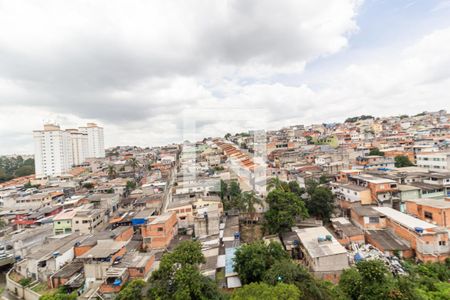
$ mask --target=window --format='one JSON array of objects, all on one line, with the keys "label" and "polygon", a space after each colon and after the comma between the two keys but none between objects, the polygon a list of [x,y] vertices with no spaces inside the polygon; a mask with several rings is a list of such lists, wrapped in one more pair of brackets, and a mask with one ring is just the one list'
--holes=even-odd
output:
[{"label": "window", "polygon": [[439,246],[445,246],[446,245],[446,241],[439,241]]},{"label": "window", "polygon": [[369,223],[372,224],[378,224],[379,222],[379,217],[369,217]]},{"label": "window", "polygon": [[158,232],[162,232],[163,230],[163,228],[162,227],[158,227],[157,230]]},{"label": "window", "polygon": [[433,214],[431,212],[425,211],[424,214],[425,218],[432,219],[433,219]]},{"label": "window", "polygon": [[79,221],[75,221],[76,224],[79,224]]}]

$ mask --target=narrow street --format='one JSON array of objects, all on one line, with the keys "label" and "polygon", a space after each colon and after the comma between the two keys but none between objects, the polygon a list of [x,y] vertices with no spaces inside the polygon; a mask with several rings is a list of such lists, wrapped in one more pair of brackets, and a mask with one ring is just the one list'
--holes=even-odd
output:
[{"label": "narrow street", "polygon": [[172,202],[172,188],[176,178],[177,171],[177,167],[175,166],[172,171],[170,177],[168,181],[168,185],[166,187],[163,198],[162,211],[162,213],[165,213],[167,210],[168,205]]}]

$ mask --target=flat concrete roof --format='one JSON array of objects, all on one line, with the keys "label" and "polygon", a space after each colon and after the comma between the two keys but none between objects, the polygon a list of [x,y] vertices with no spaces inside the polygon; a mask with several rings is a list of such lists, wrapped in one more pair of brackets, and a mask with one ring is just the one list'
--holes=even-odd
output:
[{"label": "flat concrete roof", "polygon": [[[325,227],[321,226],[317,227],[298,229],[295,230],[301,242],[310,256],[313,258],[315,258],[335,255],[342,254],[346,254],[347,250],[333,237],[332,233],[328,231]],[[327,235],[331,236],[331,241],[318,242],[319,237],[325,238]]]},{"label": "flat concrete roof", "polygon": [[437,226],[427,222],[421,220],[396,210],[389,207],[374,207],[373,209],[388,217],[398,223],[414,231],[416,227],[427,229],[436,228]]},{"label": "flat concrete roof", "polygon": [[415,186],[407,185],[398,185],[398,189],[401,191],[405,191],[420,190],[420,188]]},{"label": "flat concrete roof", "polygon": [[352,207],[352,211],[353,209],[357,215],[361,216],[378,217],[383,215],[383,214],[375,210],[374,211],[375,206],[367,206],[355,205]]}]

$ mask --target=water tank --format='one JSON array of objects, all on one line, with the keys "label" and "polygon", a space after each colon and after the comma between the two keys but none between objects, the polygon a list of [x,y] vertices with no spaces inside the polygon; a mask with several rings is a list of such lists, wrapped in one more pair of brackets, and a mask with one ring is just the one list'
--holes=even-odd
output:
[{"label": "water tank", "polygon": [[122,282],[122,280],[118,278],[114,280],[113,285],[116,286],[120,286]]},{"label": "water tank", "polygon": [[424,229],[421,227],[415,227],[415,231],[418,233],[423,233]]}]

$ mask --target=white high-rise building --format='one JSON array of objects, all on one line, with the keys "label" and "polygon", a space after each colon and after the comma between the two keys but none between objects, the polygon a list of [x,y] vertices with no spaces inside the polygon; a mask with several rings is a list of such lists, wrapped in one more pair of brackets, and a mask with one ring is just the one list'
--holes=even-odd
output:
[{"label": "white high-rise building", "polygon": [[83,164],[88,156],[88,135],[85,133],[83,133],[77,129],[67,129],[66,131],[70,133],[72,144],[72,149],[73,165],[78,166]]},{"label": "white high-rise building", "polygon": [[33,135],[35,144],[35,168],[36,178],[41,178],[49,176],[59,176],[68,172],[71,168],[73,164],[72,143],[71,137],[69,132],[61,130],[59,125],[53,124],[44,124],[44,130],[39,130],[33,131]]},{"label": "white high-rise building", "polygon": [[87,123],[87,127],[80,127],[79,129],[82,133],[86,133],[88,138],[88,153],[87,158],[105,158],[104,137],[103,132],[103,128],[98,126],[94,123]]}]

